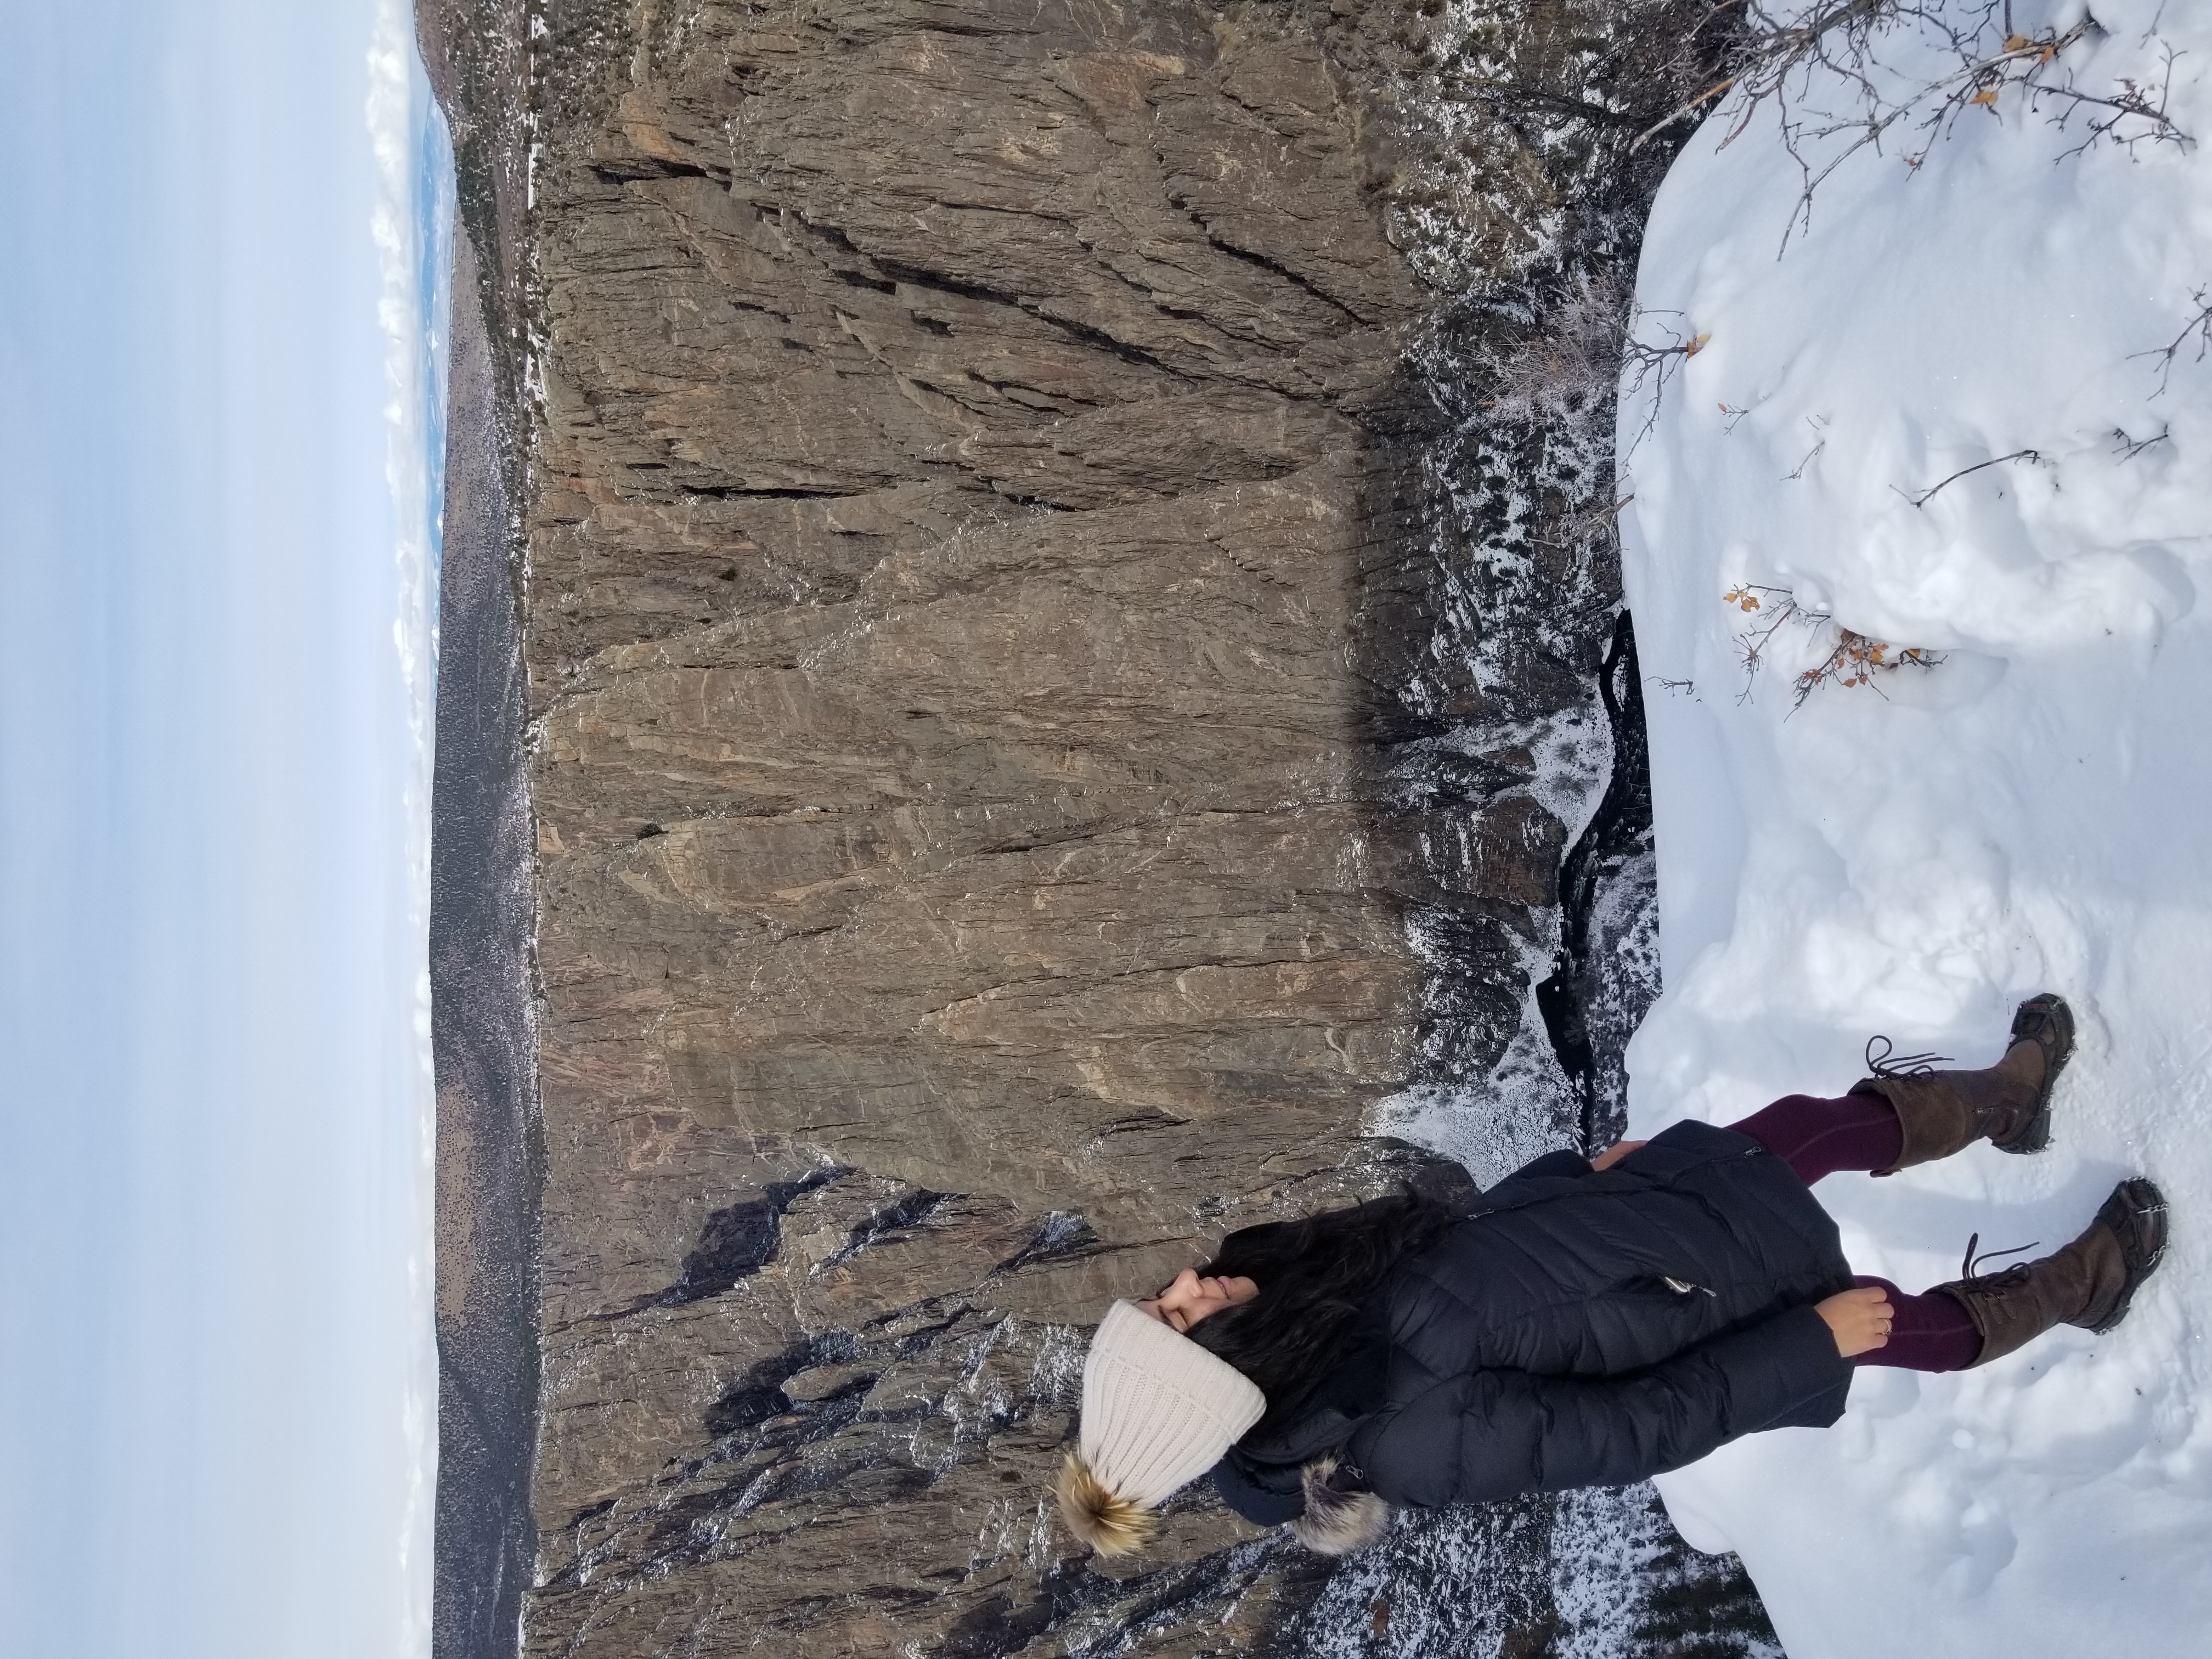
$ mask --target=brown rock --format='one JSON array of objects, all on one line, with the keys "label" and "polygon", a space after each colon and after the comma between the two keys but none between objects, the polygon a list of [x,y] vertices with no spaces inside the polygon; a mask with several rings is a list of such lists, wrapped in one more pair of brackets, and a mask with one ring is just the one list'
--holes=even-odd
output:
[{"label": "brown rock", "polygon": [[[1425,9],[1065,0],[816,0],[777,6],[555,6],[535,63],[541,143],[526,231],[487,208],[471,222],[523,240],[534,346],[524,647],[535,734],[543,1139],[536,1577],[522,1615],[530,1654],[1045,1655],[1119,1635],[1131,1653],[1264,1653],[1322,1577],[1322,1565],[1187,1492],[1160,1547],[1133,1564],[1080,1558],[1047,1512],[1042,1490],[1072,1426],[1087,1322],[1110,1296],[1146,1291],[1231,1227],[1365,1196],[1431,1161],[1365,1131],[1375,1105],[1413,1084],[1484,1073],[1516,1028],[1552,928],[1567,830],[1534,792],[1533,727],[1580,717],[1613,593],[1595,537],[1536,538],[1603,483],[1591,462],[1492,538],[1511,554],[1468,566],[1428,465],[1451,425],[1408,357],[1442,303],[1393,244],[1389,204],[1411,172],[1393,64],[1419,64]],[[1559,186],[1517,154],[1499,167],[1542,221]]]}]

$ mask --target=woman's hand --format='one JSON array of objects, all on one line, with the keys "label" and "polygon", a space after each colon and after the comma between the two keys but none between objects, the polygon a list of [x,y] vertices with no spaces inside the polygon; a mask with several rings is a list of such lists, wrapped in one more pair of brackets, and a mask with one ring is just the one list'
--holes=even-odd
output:
[{"label": "woman's hand", "polygon": [[1872,1285],[1841,1292],[1818,1304],[1817,1310],[1831,1328],[1841,1356],[1848,1358],[1886,1346],[1894,1316],[1885,1289]]},{"label": "woman's hand", "polygon": [[1617,1143],[1599,1154],[1591,1160],[1593,1170],[1601,1170],[1607,1169],[1627,1155],[1648,1144],[1646,1140],[1625,1140]]}]

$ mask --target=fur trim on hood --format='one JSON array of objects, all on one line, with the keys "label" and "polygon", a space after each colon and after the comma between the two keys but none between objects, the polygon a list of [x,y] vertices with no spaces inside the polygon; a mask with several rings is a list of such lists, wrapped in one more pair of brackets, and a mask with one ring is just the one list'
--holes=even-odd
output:
[{"label": "fur trim on hood", "polygon": [[1390,1507],[1373,1492],[1340,1489],[1332,1482],[1341,1467],[1337,1457],[1329,1453],[1304,1464],[1302,1473],[1305,1513],[1287,1523],[1294,1535],[1310,1549],[1327,1556],[1340,1557],[1361,1551],[1379,1540],[1390,1527]]}]

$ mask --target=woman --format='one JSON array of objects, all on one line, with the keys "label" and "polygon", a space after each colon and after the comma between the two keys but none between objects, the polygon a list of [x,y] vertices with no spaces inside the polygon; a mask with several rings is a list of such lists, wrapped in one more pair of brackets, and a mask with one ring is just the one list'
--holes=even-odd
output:
[{"label": "woman", "polygon": [[2046,993],[2020,1006],[2003,1058],[1984,1071],[1936,1071],[1936,1056],[1869,1057],[1872,1074],[1839,1100],[1790,1096],[1727,1129],[1689,1121],[1589,1159],[1563,1152],[1540,1158],[1457,1213],[1409,1194],[1294,1223],[1251,1227],[1227,1237],[1214,1260],[1142,1302],[1113,1304],[1086,1359],[1080,1441],[1056,1485],[1062,1511],[1077,1538],[1108,1554],[1139,1547],[1168,1495],[1210,1468],[1224,1499],[1251,1521],[1289,1524],[1314,1548],[1341,1554],[1380,1535],[1391,1504],[1430,1507],[1644,1479],[1685,1465],[1742,1434],[1784,1425],[1826,1426],[1840,1416],[1856,1364],[1945,1372],[1990,1363],[2060,1322],[2102,1332],[2117,1324],[2165,1249],[2165,1201],[2148,1180],[2120,1182],[2087,1231],[2053,1255],[1983,1273],[1970,1242],[1962,1278],[1917,1297],[1851,1272],[1809,1185],[1839,1170],[1887,1175],[1986,1139],[2005,1152],[2039,1152],[2048,1143],[2052,1088],[2073,1048],[2073,1018],[2062,999]]}]

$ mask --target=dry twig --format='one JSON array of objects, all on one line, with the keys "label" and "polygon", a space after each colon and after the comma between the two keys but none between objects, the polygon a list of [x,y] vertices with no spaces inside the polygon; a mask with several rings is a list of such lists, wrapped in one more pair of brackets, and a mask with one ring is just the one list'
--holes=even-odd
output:
[{"label": "dry twig", "polygon": [[1749,702],[1769,647],[1782,629],[1793,624],[1817,630],[1837,625],[1838,636],[1820,661],[1793,678],[1793,714],[1821,684],[1869,688],[1884,696],[1873,676],[1908,666],[1929,670],[1942,662],[1942,655],[1917,647],[1902,649],[1835,623],[1832,615],[1802,605],[1790,589],[1744,583],[1723,594],[1723,601],[1759,618],[1738,636],[1746,680],[1738,702]]},{"label": "dry twig", "polygon": [[2160,386],[2153,396],[2164,395],[2175,359],[2193,335],[2198,342],[2194,361],[2202,362],[2212,345],[2212,284],[2195,289],[2191,301],[2197,310],[2172,340],[2163,347],[2130,355],[2130,358],[2156,358],[2159,362]]},{"label": "dry twig", "polygon": [[1825,450],[1826,441],[1826,421],[1819,416],[1807,416],[1806,422],[1814,428],[1816,441],[1792,472],[1784,476],[1781,482],[1798,481],[1802,479],[1808,468]]},{"label": "dry twig", "polygon": [[2172,436],[2170,426],[2155,435],[2141,440],[2134,439],[2123,428],[2114,428],[2113,434],[2122,460],[2133,459],[2151,447],[2170,440]]},{"label": "dry twig", "polygon": [[[1735,141],[1764,108],[1774,110],[1785,146],[1802,171],[1801,191],[1782,242],[1809,223],[1813,199],[1820,184],[1860,150],[1881,150],[1894,133],[1912,133],[1917,143],[1902,159],[1917,169],[1963,116],[2016,98],[2063,128],[2081,117],[2083,139],[2068,155],[2104,141],[2130,149],[2142,143],[2193,143],[2167,110],[2174,53],[2163,48],[2161,72],[2155,85],[2124,76],[2103,91],[2081,87],[2066,55],[2072,46],[2103,32],[2092,17],[2030,36],[2014,31],[2007,0],[1833,0],[1790,21],[1776,15],[1765,0],[1749,0],[1729,81],[1734,113],[1723,144]],[[1892,41],[1932,49],[1948,66],[1934,74],[1901,75],[1882,64],[1881,49]]]},{"label": "dry twig", "polygon": [[2008,454],[1994,458],[1961,469],[1917,495],[1908,495],[1893,484],[1890,487],[1917,509],[1924,507],[1926,502],[1951,483],[1978,471],[2008,462],[2025,459],[2039,465],[2047,464],[2039,452],[2032,448],[2024,448]]}]

